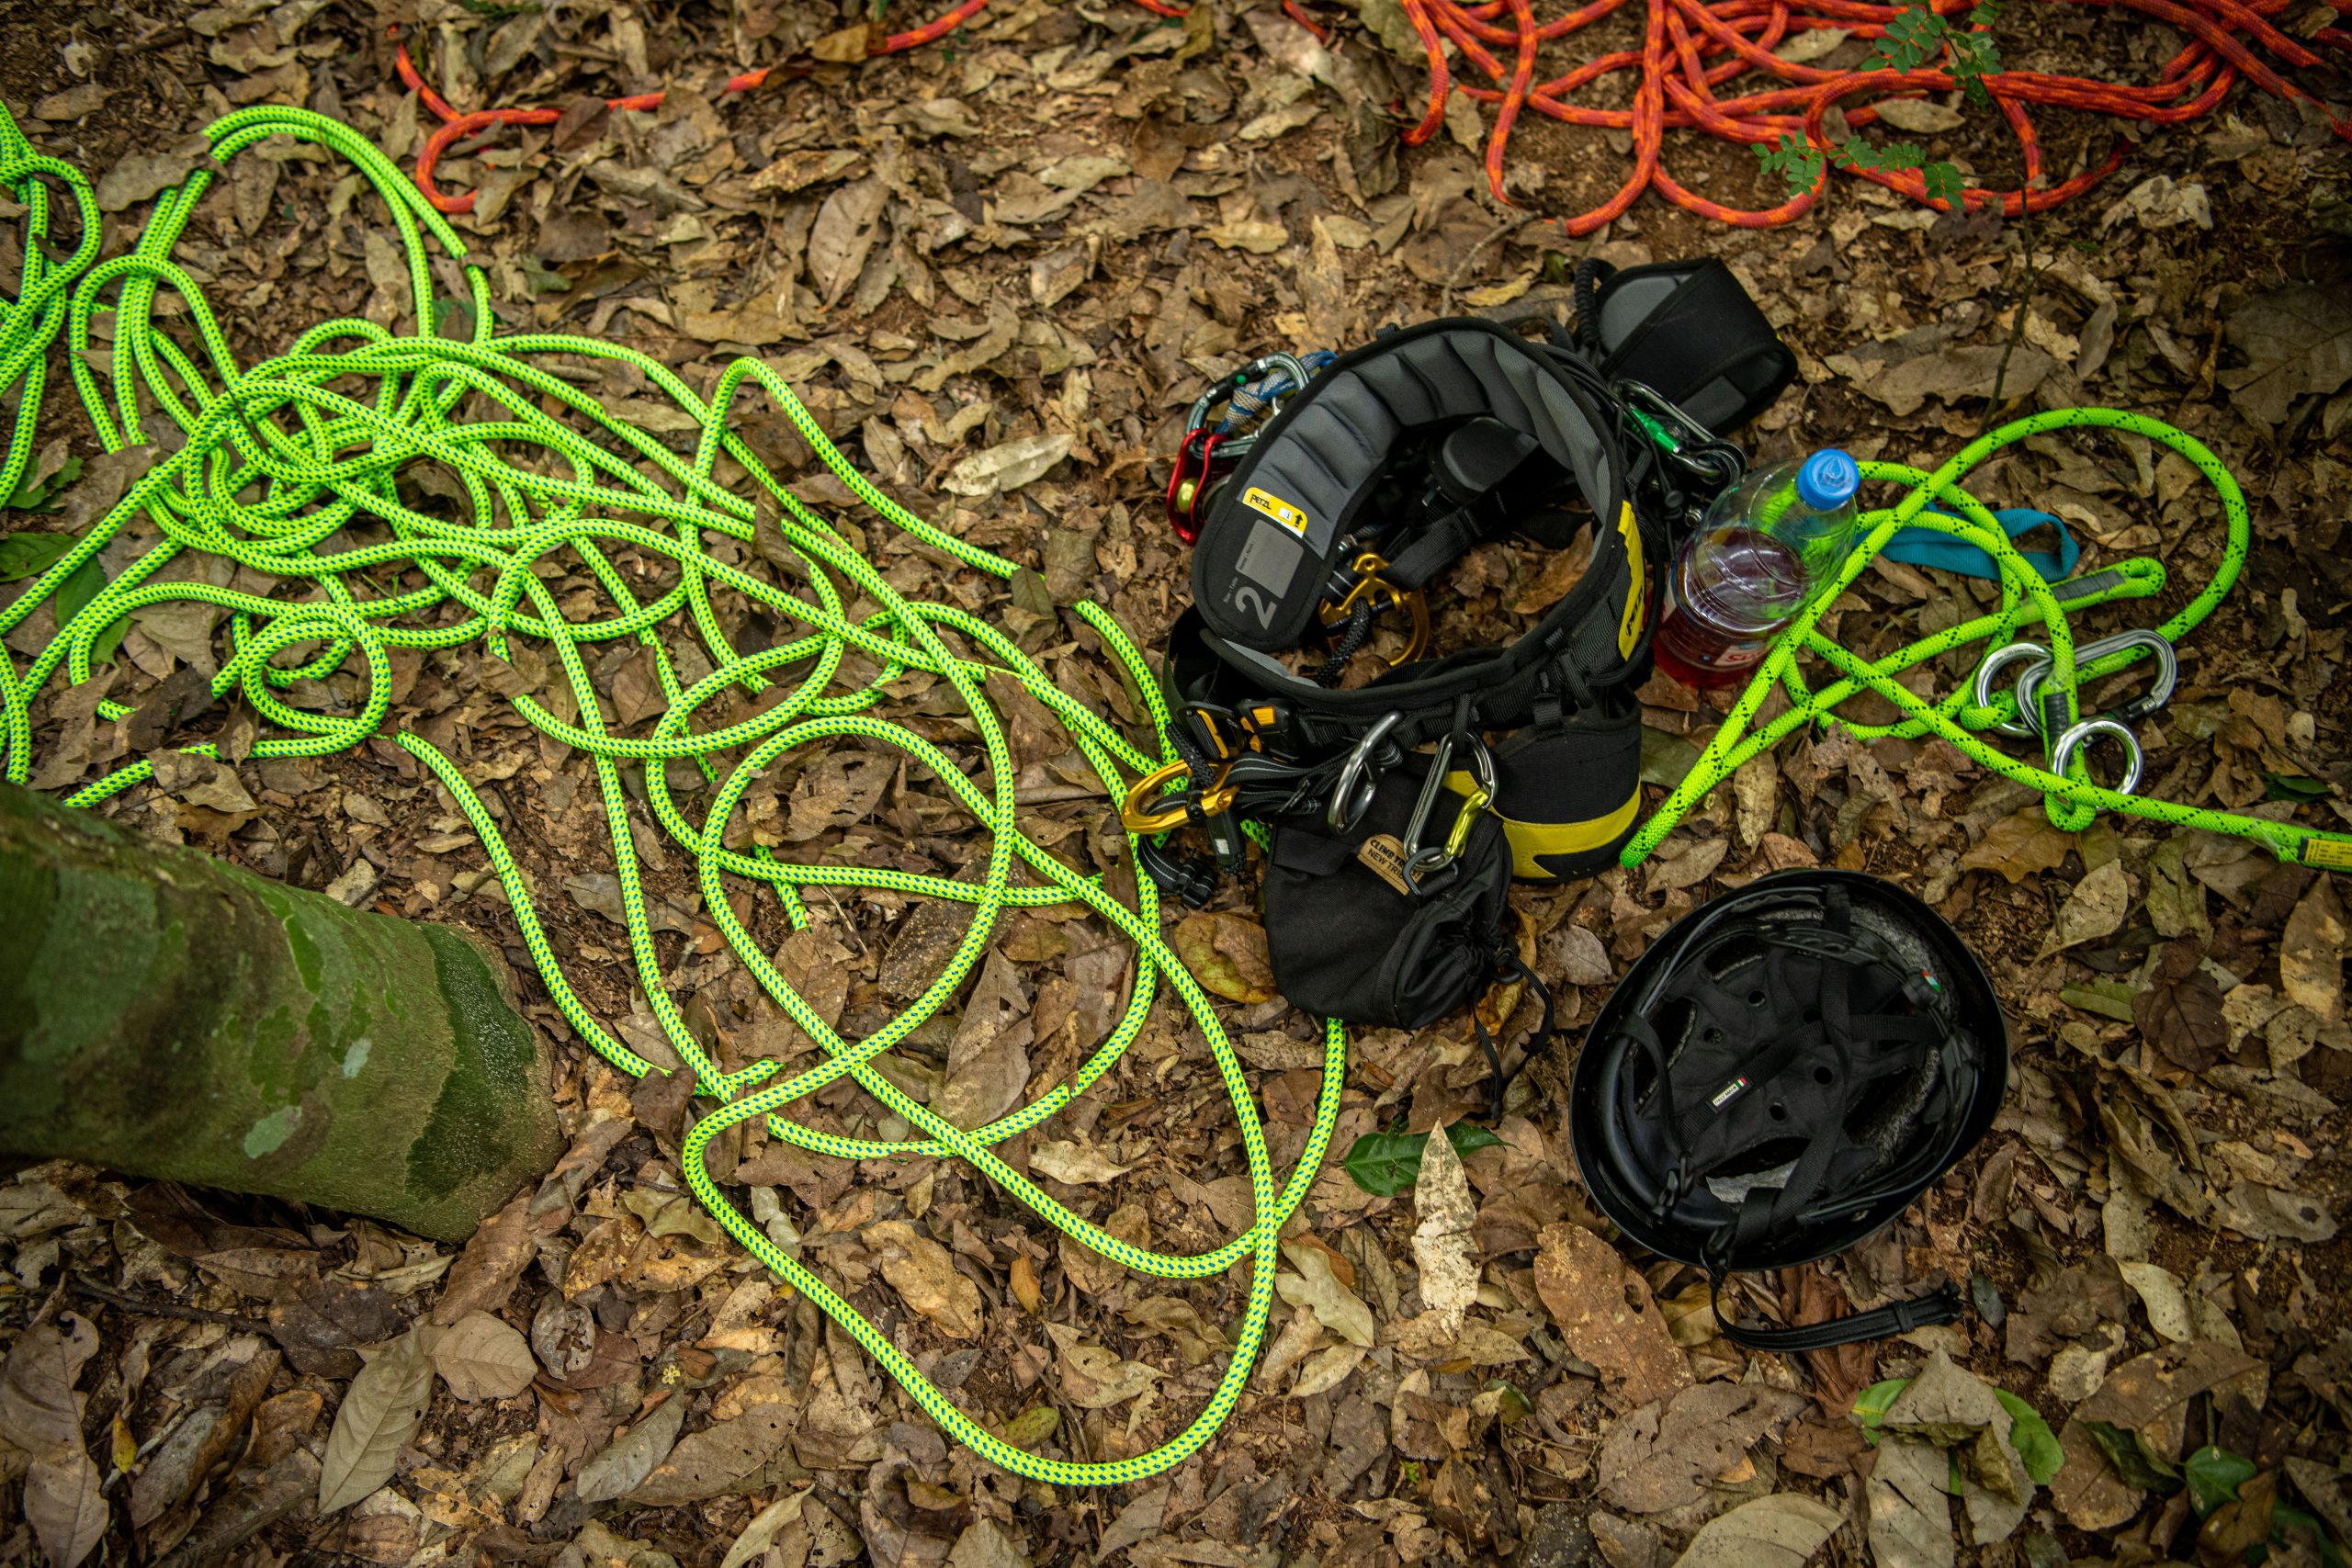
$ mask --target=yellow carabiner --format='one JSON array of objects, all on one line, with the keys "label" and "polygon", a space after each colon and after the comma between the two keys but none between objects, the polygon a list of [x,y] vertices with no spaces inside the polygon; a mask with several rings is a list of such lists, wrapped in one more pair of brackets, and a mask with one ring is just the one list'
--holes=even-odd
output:
[{"label": "yellow carabiner", "polygon": [[1445,853],[1449,861],[1458,860],[1478,815],[1490,804],[1491,795],[1487,788],[1475,786],[1464,795],[1462,806],[1445,840]]},{"label": "yellow carabiner", "polygon": [[1170,800],[1164,793],[1174,784],[1191,783],[1193,763],[1181,758],[1147,773],[1128,791],[1121,807],[1122,823],[1130,833],[1157,833],[1174,829],[1190,820],[1194,805],[1205,815],[1216,815],[1230,808],[1238,792],[1226,779],[1230,764],[1219,765],[1208,788],[1188,792]]}]

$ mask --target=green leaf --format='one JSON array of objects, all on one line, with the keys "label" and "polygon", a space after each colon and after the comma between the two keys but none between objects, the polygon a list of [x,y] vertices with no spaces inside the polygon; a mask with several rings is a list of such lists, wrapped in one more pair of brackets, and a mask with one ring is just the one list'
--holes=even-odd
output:
[{"label": "green leaf", "polygon": [[2137,1431],[2107,1421],[2085,1421],[2084,1426],[2127,1484],[2144,1490],[2168,1495],[2181,1488],[2178,1468],[2150,1450]]},{"label": "green leaf", "polygon": [[1889,1408],[1913,1379],[1896,1378],[1879,1382],[1860,1392],[1852,1407],[1852,1413],[1861,1423],[1867,1441],[1874,1445],[1879,1438],[1881,1426]]},{"label": "green leaf", "polygon": [[2323,1568],[2346,1568],[2346,1558],[2332,1542],[2321,1522],[2310,1513],[2282,1504],[2275,1506],[2272,1514],[2271,1540],[2283,1546],[2290,1543],[2290,1529],[2306,1530],[2316,1542]]},{"label": "green leaf", "polygon": [[1916,70],[1939,51],[1950,32],[1949,23],[1927,5],[1914,4],[1886,23],[1877,53],[1865,63],[1868,68],[1905,71]]},{"label": "green leaf", "polygon": [[[1363,1134],[1352,1145],[1342,1165],[1361,1190],[1380,1196],[1395,1196],[1409,1189],[1415,1181],[1429,1134],[1391,1131]],[[1446,1132],[1457,1153],[1465,1156],[1480,1148],[1501,1143],[1499,1136],[1485,1127],[1468,1122],[1454,1122]]]},{"label": "green leaf", "polygon": [[1771,148],[1758,146],[1754,149],[1766,173],[1781,175],[1792,197],[1801,196],[1814,187],[1820,178],[1825,155],[1813,147],[1802,132],[1790,131],[1784,133],[1779,144]]},{"label": "green leaf", "polygon": [[2009,1441],[2036,1485],[2047,1486],[2064,1465],[2064,1449],[2046,1420],[2024,1399],[1996,1388],[1995,1396],[2014,1419]]},{"label": "green leaf", "polygon": [[63,490],[78,479],[84,467],[84,459],[77,456],[65,458],[57,470],[44,479],[22,479],[4,504],[6,509],[45,513],[58,511],[58,498]]},{"label": "green leaf", "polygon": [[46,571],[68,552],[76,542],[74,536],[62,534],[17,533],[0,539],[0,581],[13,581]]},{"label": "green leaf", "polygon": [[2193,1507],[2201,1519],[2223,1505],[2234,1499],[2241,1485],[2258,1472],[2253,1461],[2211,1444],[2191,1454],[2182,1466]]},{"label": "green leaf", "polygon": [[1926,150],[1917,142],[1892,142],[1876,149],[1857,136],[1849,140],[1836,152],[1839,160],[1854,169],[1882,172],[1904,172],[1920,169],[1926,161]]},{"label": "green leaf", "polygon": [[1938,161],[1926,163],[1921,169],[1927,196],[1931,199],[1945,201],[1957,209],[1963,206],[1964,186],[1962,176],[1955,166],[1948,163]]},{"label": "green leaf", "polygon": [[2331,792],[2329,785],[2324,781],[2303,775],[2271,773],[2266,775],[2266,800],[2307,803],[2327,798]]}]

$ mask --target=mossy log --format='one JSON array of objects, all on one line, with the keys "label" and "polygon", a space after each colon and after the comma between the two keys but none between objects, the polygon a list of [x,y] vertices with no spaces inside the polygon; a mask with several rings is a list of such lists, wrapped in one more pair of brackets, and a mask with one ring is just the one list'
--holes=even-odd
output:
[{"label": "mossy log", "polygon": [[507,1005],[500,963],[454,929],[350,909],[335,900],[259,877],[191,850],[169,848],[28,790],[0,783],[0,1150],[279,1197],[387,1220],[427,1237],[460,1239],[521,1185],[549,1169],[560,1148],[541,1036]]}]

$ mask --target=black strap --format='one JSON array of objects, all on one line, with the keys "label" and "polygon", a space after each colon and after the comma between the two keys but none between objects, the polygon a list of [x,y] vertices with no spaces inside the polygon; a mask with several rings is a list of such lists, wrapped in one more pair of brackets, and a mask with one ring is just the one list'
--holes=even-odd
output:
[{"label": "black strap", "polygon": [[1521,980],[1536,996],[1543,1010],[1540,1019],[1521,1054],[1520,1066],[1506,1075],[1500,1054],[1489,1032],[1473,1010],[1472,1021],[1476,1036],[1490,1065],[1490,1121],[1498,1124],[1504,1114],[1504,1099],[1510,1083],[1548,1043],[1555,1027],[1554,1002],[1549,990],[1507,941],[1497,948],[1498,983]]},{"label": "black strap", "polygon": [[1719,1297],[1723,1275],[1710,1270],[1711,1303],[1718,1325],[1724,1337],[1748,1348],[1786,1354],[1830,1348],[1905,1333],[1917,1328],[1957,1321],[1964,1312],[1959,1291],[1948,1285],[1926,1293],[1817,1324],[1777,1330],[1742,1326],[1724,1315]]},{"label": "black strap", "polygon": [[1381,575],[1386,581],[1403,590],[1421,589],[1486,536],[1491,519],[1481,515],[1479,507],[1464,506],[1446,513],[1415,534],[1409,542],[1390,555]]}]

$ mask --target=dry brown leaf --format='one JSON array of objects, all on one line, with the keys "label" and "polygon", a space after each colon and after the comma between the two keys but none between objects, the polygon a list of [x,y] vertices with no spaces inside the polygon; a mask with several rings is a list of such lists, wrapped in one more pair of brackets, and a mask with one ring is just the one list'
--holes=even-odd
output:
[{"label": "dry brown leaf", "polygon": [[2041,951],[2043,956],[2114,933],[2121,925],[2130,903],[2129,876],[2120,860],[2109,860],[2083,877],[2060,909]]},{"label": "dry brown leaf", "polygon": [[1674,1568],[1803,1568],[1845,1520],[1842,1512],[1813,1498],[1795,1494],[1777,1494],[1747,1501],[1702,1526]]},{"label": "dry brown leaf", "polygon": [[673,1392],[657,1407],[582,1466],[576,1482],[576,1493],[583,1502],[599,1503],[623,1496],[642,1484],[676,1444],[686,1415],[684,1395]]},{"label": "dry brown leaf", "polygon": [[1282,1299],[1293,1305],[1311,1308],[1322,1325],[1351,1344],[1369,1348],[1374,1342],[1377,1325],[1370,1307],[1335,1276],[1328,1249],[1286,1241],[1282,1247],[1285,1258],[1298,1272],[1277,1275],[1276,1289]]},{"label": "dry brown leaf", "polygon": [[960,1340],[977,1337],[983,1325],[983,1302],[977,1285],[956,1270],[951,1255],[944,1246],[916,1232],[910,1223],[893,1220],[867,1226],[861,1239],[876,1254],[883,1275],[910,1306],[928,1319],[943,1333]]},{"label": "dry brown leaf", "polygon": [[1170,942],[1196,980],[1211,993],[1246,1005],[1271,1000],[1276,994],[1264,931],[1258,922],[1227,911],[1203,911],[1187,916],[1171,934]]},{"label": "dry brown leaf", "polygon": [[512,1397],[528,1387],[537,1372],[530,1348],[522,1334],[489,1312],[474,1311],[446,1329],[433,1346],[428,1358],[458,1399],[468,1402]]},{"label": "dry brown leaf", "polygon": [[350,1383],[339,1406],[322,1462],[318,1504],[321,1513],[333,1513],[366,1498],[391,1479],[400,1450],[415,1433],[431,1395],[433,1370],[423,1336],[438,1331],[420,1324],[374,1354]]},{"label": "dry brown leaf", "polygon": [[1055,433],[1016,438],[960,459],[941,482],[943,488],[955,494],[976,498],[1013,491],[1038,479],[1069,456],[1075,443],[1070,434]]},{"label": "dry brown leaf", "polygon": [[1435,1314],[1449,1333],[1458,1329],[1468,1308],[1476,1303],[1481,1269],[1480,1247],[1472,1233],[1477,1216],[1460,1156],[1449,1136],[1434,1135],[1426,1138],[1413,1195],[1417,1223],[1410,1243],[1419,1272],[1419,1292],[1425,1311]]},{"label": "dry brown leaf", "polygon": [[1543,1228],[1535,1268],[1537,1291],[1573,1354],[1599,1368],[1609,1382],[1611,1402],[1621,1410],[1668,1397],[1693,1382],[1688,1359],[1673,1340],[1646,1282],[1606,1241],[1579,1225],[1555,1223]]},{"label": "dry brown leaf", "polygon": [[23,1516],[56,1568],[75,1568],[104,1538],[110,1511],[101,1491],[101,1478],[83,1442],[81,1427],[85,1398],[74,1389],[83,1368],[97,1348],[97,1336],[87,1319],[69,1314],[28,1330],[10,1352],[0,1375],[0,1437],[33,1457],[23,1477]]},{"label": "dry brown leaf", "polygon": [[2334,876],[2324,873],[2316,877],[2288,919],[2282,938],[2279,960],[2281,987],[2289,998],[2325,1021],[2333,1022],[2345,1018],[2343,961],[2352,943]]},{"label": "dry brown leaf", "polygon": [[1737,1465],[1756,1443],[1783,1427],[1808,1405],[1804,1396],[1759,1384],[1711,1382],[1686,1388],[1664,1404],[1651,1402],[1606,1425],[1594,1463],[1598,1493],[1604,1501],[1636,1513],[1660,1513],[1699,1501],[1708,1483]]}]

